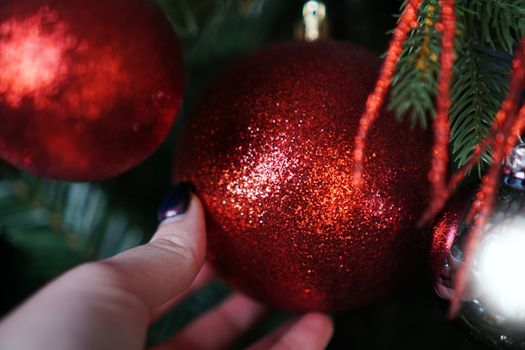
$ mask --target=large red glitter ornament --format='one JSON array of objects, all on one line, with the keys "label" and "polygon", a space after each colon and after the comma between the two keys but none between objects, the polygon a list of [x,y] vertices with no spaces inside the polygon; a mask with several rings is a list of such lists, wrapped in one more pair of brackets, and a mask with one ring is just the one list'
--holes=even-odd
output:
[{"label": "large red glitter ornament", "polygon": [[172,125],[181,104],[183,85],[183,66],[180,46],[168,22],[154,1],[96,0],[11,0],[0,3],[0,157],[14,165],[41,176],[70,180],[98,180],[118,174],[132,167],[147,157],[164,140]]},{"label": "large red glitter ornament", "polygon": [[176,157],[175,180],[193,182],[207,209],[209,258],[226,280],[239,289],[265,302],[289,310],[342,310],[363,305],[383,295],[414,267],[423,247],[423,236],[412,228],[425,205],[428,189],[426,175],[430,164],[431,134],[420,130],[411,130],[408,124],[398,124],[392,116],[383,114],[372,128],[364,159],[363,186],[355,188],[352,180],[354,141],[367,96],[374,85],[380,62],[376,55],[353,45],[329,41],[314,43],[293,42],[275,45],[240,61],[220,76],[197,109],[182,135]]}]

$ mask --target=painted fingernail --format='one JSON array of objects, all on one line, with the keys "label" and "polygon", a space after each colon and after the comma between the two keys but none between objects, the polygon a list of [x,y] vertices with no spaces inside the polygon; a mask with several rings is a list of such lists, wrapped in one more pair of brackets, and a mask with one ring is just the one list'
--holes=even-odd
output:
[{"label": "painted fingernail", "polygon": [[166,220],[171,219],[183,214],[187,211],[191,201],[192,186],[188,183],[180,183],[172,188],[167,195],[161,205],[158,212],[158,222],[161,223]]}]

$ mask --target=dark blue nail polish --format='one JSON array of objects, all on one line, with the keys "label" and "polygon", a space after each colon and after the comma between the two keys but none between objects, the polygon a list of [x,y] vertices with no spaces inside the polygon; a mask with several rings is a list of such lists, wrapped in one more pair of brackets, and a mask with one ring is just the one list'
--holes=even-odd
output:
[{"label": "dark blue nail polish", "polygon": [[161,205],[158,212],[158,219],[159,223],[160,223],[168,219],[173,218],[179,215],[183,214],[187,211],[191,201],[192,186],[188,183],[180,183],[172,188],[167,195]]}]

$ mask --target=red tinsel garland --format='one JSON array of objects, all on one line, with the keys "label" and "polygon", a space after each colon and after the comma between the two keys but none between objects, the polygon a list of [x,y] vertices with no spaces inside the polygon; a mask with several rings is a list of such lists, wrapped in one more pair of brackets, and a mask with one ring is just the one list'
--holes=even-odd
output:
[{"label": "red tinsel garland", "polygon": [[370,128],[377,119],[380,110],[384,103],[385,98],[391,84],[393,76],[396,70],[398,62],[403,50],[403,46],[411,30],[417,27],[417,16],[419,8],[421,4],[421,0],[410,0],[400,18],[398,25],[394,31],[393,38],[391,42],[377,82],[374,90],[367,99],[365,111],[361,118],[358,132],[356,136],[354,153],[353,157],[355,166],[354,168],[353,181],[354,185],[361,185],[362,179],[364,155],[364,151],[366,146],[366,138]]},{"label": "red tinsel garland", "polygon": [[435,141],[433,149],[432,160],[432,166],[429,176],[429,180],[432,186],[432,199],[429,209],[422,217],[422,221],[425,222],[429,219],[428,215],[436,210],[434,208],[442,208],[446,200],[447,192],[447,173],[449,160],[448,153],[448,146],[450,139],[450,127],[449,114],[450,94],[455,58],[455,50],[454,43],[456,31],[456,18],[454,4],[455,0],[444,0],[442,4],[441,22],[437,29],[442,32],[442,42],[441,59],[440,63],[441,69],[438,81],[437,111],[434,126]]}]

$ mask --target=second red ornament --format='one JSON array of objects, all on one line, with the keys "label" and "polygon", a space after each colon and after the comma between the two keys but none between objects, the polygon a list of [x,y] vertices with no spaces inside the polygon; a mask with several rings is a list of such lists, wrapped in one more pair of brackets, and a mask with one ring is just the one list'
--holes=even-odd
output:
[{"label": "second red ornament", "polygon": [[0,158],[18,167],[37,175],[67,180],[100,180],[122,173],[146,158],[164,141],[172,126],[182,101],[183,79],[182,53],[178,42],[168,21],[154,1],[96,0],[11,0],[0,3],[0,113],[2,120],[0,131]]},{"label": "second red ornament", "polygon": [[374,86],[380,62],[377,56],[357,46],[331,41],[312,43],[290,42],[269,47],[237,62],[218,78],[193,115],[184,131],[176,154],[175,180],[193,182],[207,209],[209,241],[209,258],[224,278],[234,286],[258,299],[281,308],[298,311],[314,310],[337,311],[363,305],[385,294],[413,269],[423,247],[423,237],[414,230],[414,224],[425,205],[428,189],[426,176],[430,162],[431,135],[396,122],[393,116],[384,114],[372,128],[365,156],[364,186],[357,188],[352,183],[354,140],[367,95]]}]

